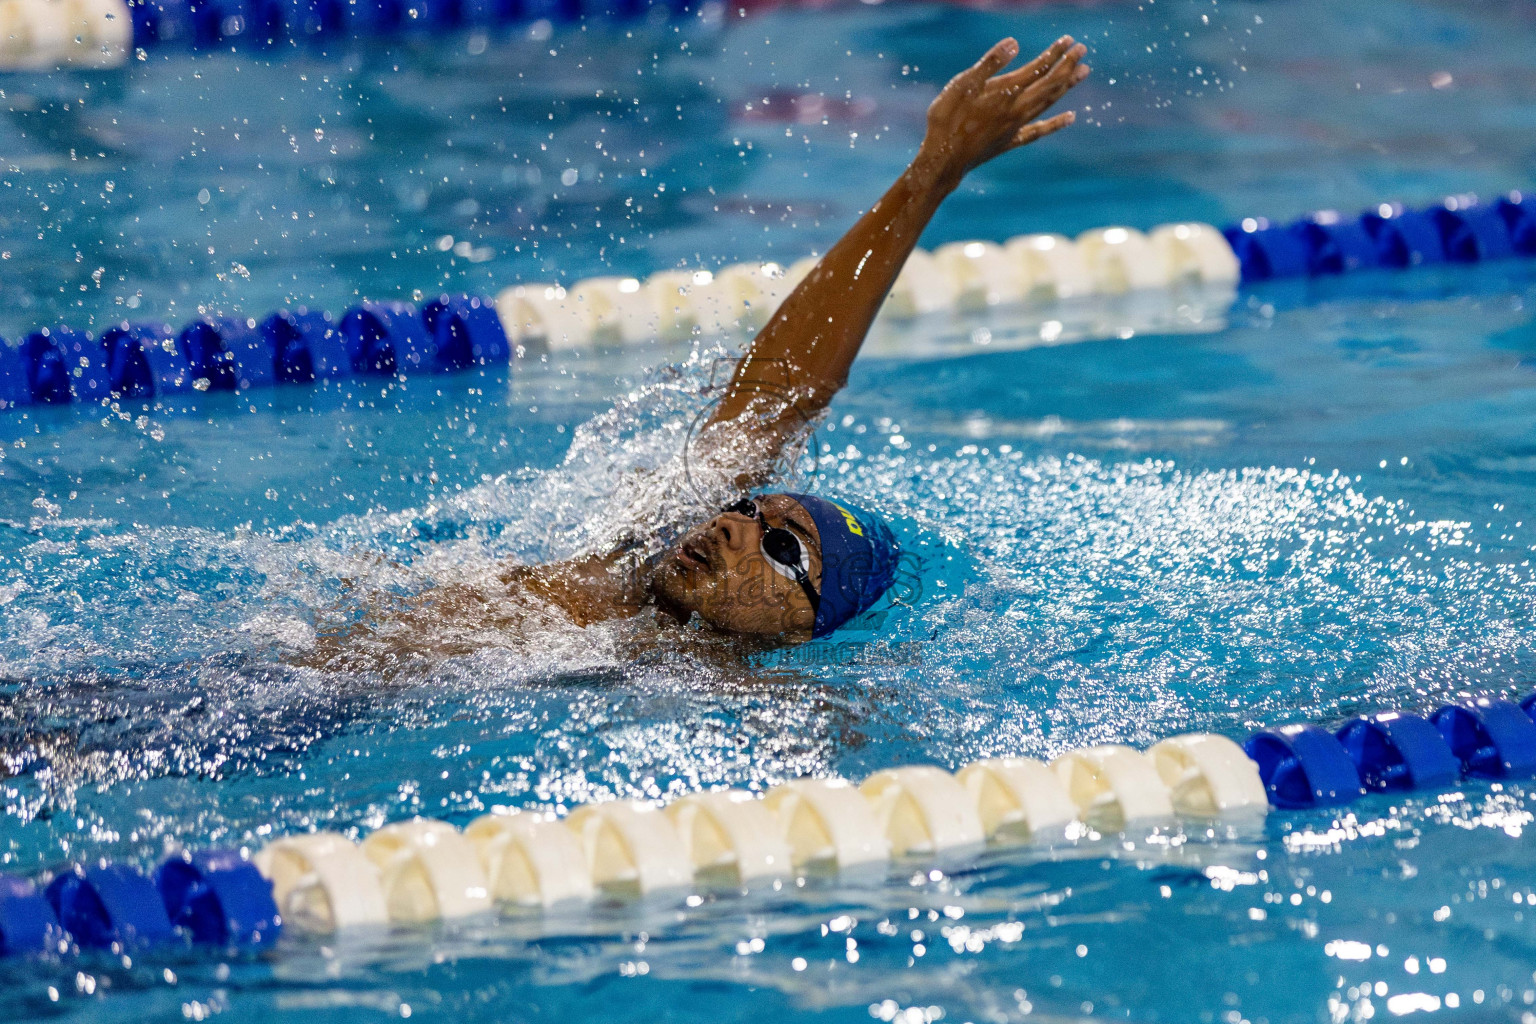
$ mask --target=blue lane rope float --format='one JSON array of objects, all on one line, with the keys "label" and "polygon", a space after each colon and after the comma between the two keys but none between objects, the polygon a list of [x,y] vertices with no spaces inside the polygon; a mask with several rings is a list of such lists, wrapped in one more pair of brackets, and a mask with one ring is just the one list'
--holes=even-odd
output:
[{"label": "blue lane rope float", "polygon": [[1362,716],[1340,728],[1336,734],[1356,768],[1366,789],[1376,791],[1394,791],[1437,788],[1454,784],[1461,774],[1461,764],[1442,735],[1429,721],[1415,714],[1394,711]]},{"label": "blue lane rope float", "polygon": [[1396,204],[1383,204],[1352,219],[1333,212],[1318,213],[1286,225],[1275,225],[1262,218],[1248,218],[1222,231],[1239,259],[1244,283],[1283,278],[1332,275],[1366,269],[1399,268],[1447,262],[1466,263],[1536,255],[1536,212],[1520,192],[1512,192],[1489,203],[1480,203],[1471,197],[1449,197],[1437,206],[1413,211]]},{"label": "blue lane rope float", "polygon": [[1346,749],[1333,734],[1315,725],[1293,724],[1263,731],[1250,737],[1243,745],[1244,752],[1256,762],[1272,804],[1281,808],[1299,808],[1334,805],[1349,802],[1364,793],[1359,768]]},{"label": "blue lane rope float", "polygon": [[1536,772],[1536,724],[1527,712],[1510,701],[1483,698],[1465,705],[1448,705],[1435,712],[1432,720],[1461,764],[1467,776],[1498,779],[1527,777]]},{"label": "blue lane rope float", "polygon": [[99,864],[94,866],[77,865],[54,878],[44,891],[61,925],[81,948],[132,948],[164,944],[175,935],[163,903],[150,880],[129,864]]},{"label": "blue lane rope float", "polygon": [[622,21],[643,17],[658,8],[678,17],[698,9],[696,0],[350,0],[129,0],[135,45],[142,47],[171,43],[205,49],[239,43],[260,46],[294,43],[323,43],[351,37],[367,37],[408,32],[439,31],[545,21],[564,23],[585,20]]},{"label": "blue lane rope float", "polygon": [[737,791],[698,792],[658,809],[648,803],[616,801],[581,806],[563,819],[536,813],[486,814],[461,831],[444,822],[419,819],[385,825],[359,844],[335,832],[301,834],[276,840],[254,855],[243,849],[182,850],[163,861],[150,878],[127,864],[72,865],[51,878],[41,892],[31,879],[0,875],[0,956],[87,949],[129,950],[177,943],[248,949],[269,946],[283,933],[285,913],[304,930],[425,921],[483,913],[499,901],[537,907],[591,899],[599,891],[632,895],[724,880],[730,887],[822,863],[841,871],[998,842],[1017,842],[1081,819],[1099,828],[1122,829],[1128,821],[1163,822],[1174,816],[1228,817],[1259,808],[1325,808],[1349,803],[1367,793],[1444,788],[1472,778],[1508,780],[1536,775],[1536,693],[1519,702],[1486,697],[1440,707],[1426,717],[1396,710],[1362,715],[1331,732],[1313,724],[1295,724],[1257,731],[1242,746],[1210,733],[1175,736],[1143,752],[1119,745],[1069,751],[1050,764],[1014,757],[973,762],[953,774],[928,765],[885,769],[857,786],[841,780],[799,779],[771,788],[764,797]]},{"label": "blue lane rope float", "polygon": [[[530,285],[510,287],[498,300],[464,294],[439,296],[420,307],[401,302],[362,302],[336,318],[303,308],[277,311],[263,318],[205,317],[180,328],[154,322],[116,323],[95,336],[66,326],[39,328],[13,347],[0,339],[0,408],[151,400],[193,391],[231,391],[350,377],[392,377],[507,364],[523,340],[571,344],[728,332],[760,321],[815,265],[811,257],[790,266],[743,264],[712,273],[663,271],[646,281],[596,277],[570,287]],[[1195,283],[1253,285],[1282,278],[1321,277],[1367,270],[1536,256],[1536,205],[1513,191],[1488,204],[1457,196],[1422,211],[1385,203],[1354,218],[1321,212],[1285,226],[1252,217],[1220,231],[1200,224],[1165,225],[1147,234],[1128,228],[1095,229],[1073,240],[1053,235],[1020,236],[1004,246],[990,242],[953,243],[931,253],[915,251],[881,315],[898,318],[1053,295],[1057,298]]]},{"label": "blue lane rope float", "polygon": [[275,351],[251,321],[230,317],[200,319],[187,325],[177,336],[176,345],[189,366],[193,381],[207,380],[209,390],[245,390],[274,384],[276,372]]},{"label": "blue lane rope float", "polygon": [[193,390],[192,366],[176,345],[176,333],[171,326],[157,323],[125,323],[107,329],[100,335],[100,344],[105,351],[108,385],[111,393],[123,399],[146,399]]},{"label": "blue lane rope float", "polygon": [[[322,312],[302,308],[274,313],[261,322],[258,329],[260,338],[273,360],[272,374],[265,379],[285,383],[308,384],[318,380],[337,379],[351,375],[351,363],[334,323]],[[257,352],[252,362],[264,362],[261,352]]]},{"label": "blue lane rope float", "polygon": [[64,327],[42,328],[28,335],[16,350],[0,343],[0,394],[12,407],[33,404],[96,403],[110,395],[106,349],[87,333]]},{"label": "blue lane rope float", "polygon": [[165,861],[156,871],[155,884],[172,925],[184,930],[193,942],[220,945],[259,946],[273,941],[281,931],[281,920],[273,899],[271,886],[238,850],[186,851]]},{"label": "blue lane rope float", "polygon": [[434,340],[438,365],[444,369],[458,369],[477,364],[499,364],[508,362],[512,354],[511,346],[493,302],[469,295],[443,295],[422,306],[421,317],[427,332]]},{"label": "blue lane rope float", "polygon": [[425,326],[414,308],[402,303],[365,303],[348,311],[337,325],[354,374],[392,376],[437,369],[431,343],[426,336]]},{"label": "blue lane rope float", "polygon": [[356,376],[389,377],[458,371],[478,365],[507,364],[514,350],[490,300],[468,295],[444,295],[419,309],[408,303],[364,303],[350,309],[337,322],[324,313],[301,308],[276,312],[261,320],[204,317],[177,331],[169,325],[149,322],[116,324],[96,337],[63,326],[31,332],[16,349],[0,341],[0,408],[63,404],[96,405],[111,401],[149,400],[194,391],[255,389],[280,383],[300,383]]},{"label": "blue lane rope float", "polygon": [[52,948],[63,939],[64,933],[49,902],[31,880],[12,876],[0,876],[0,956],[41,952]]}]

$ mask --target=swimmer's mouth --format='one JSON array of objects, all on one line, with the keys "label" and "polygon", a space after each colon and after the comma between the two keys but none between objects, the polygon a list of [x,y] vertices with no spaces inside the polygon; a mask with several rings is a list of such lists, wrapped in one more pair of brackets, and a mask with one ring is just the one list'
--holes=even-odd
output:
[{"label": "swimmer's mouth", "polygon": [[695,540],[690,539],[681,544],[678,549],[679,560],[696,567],[710,568],[710,560],[707,551]]}]

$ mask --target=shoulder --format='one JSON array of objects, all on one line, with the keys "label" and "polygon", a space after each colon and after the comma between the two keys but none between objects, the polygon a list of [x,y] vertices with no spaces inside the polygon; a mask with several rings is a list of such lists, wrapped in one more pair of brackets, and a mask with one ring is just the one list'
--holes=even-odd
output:
[{"label": "shoulder", "polygon": [[540,601],[563,611],[576,625],[585,626],[594,622],[637,615],[647,602],[646,565],[635,553],[621,551],[601,556],[586,556],[535,566],[509,566],[502,571],[500,578],[511,594]]}]

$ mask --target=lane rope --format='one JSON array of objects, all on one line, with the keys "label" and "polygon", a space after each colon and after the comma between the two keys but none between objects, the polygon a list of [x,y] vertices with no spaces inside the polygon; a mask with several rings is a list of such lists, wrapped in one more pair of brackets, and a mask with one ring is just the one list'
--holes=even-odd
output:
[{"label": "lane rope", "polygon": [[1242,745],[1217,734],[1186,734],[1165,739],[1144,752],[1118,744],[1069,751],[1048,764],[1025,758],[987,759],[952,772],[926,764],[884,769],[858,784],[840,779],[802,778],[771,787],[763,795],[740,790],[694,792],[666,804],[619,800],[581,805],[565,816],[501,809],[475,819],[464,829],[423,817],[385,825],[359,841],[325,831],[281,837],[257,850],[184,850],[167,858],[149,878],[129,864],[78,864],[39,881],[0,874],[0,955],[15,955],[194,944],[226,948],[267,946],[287,927],[313,935],[366,926],[411,925],[492,913],[499,904],[529,908],[578,907],[600,898],[685,897],[697,888],[735,890],[766,881],[821,875],[886,877],[893,860],[906,867],[1065,834],[1075,822],[1104,833],[1188,821],[1256,819],[1269,810],[1340,807],[1368,794],[1443,789],[1467,779],[1513,780],[1536,776],[1536,693],[1521,702],[1489,697],[1439,707],[1426,716],[1399,710],[1358,716],[1332,731],[1309,723],[1256,731]]},{"label": "lane rope", "polygon": [[[354,39],[387,36],[409,36],[526,24],[542,39],[536,28],[575,23],[623,23],[700,17],[709,21],[789,4],[714,0],[0,0],[0,72],[49,70],[62,67],[121,67],[136,50],[179,48],[198,50],[241,48],[263,50],[303,46],[317,49]],[[1014,6],[1034,6],[1044,0],[1008,0]]]},{"label": "lane rope", "polygon": [[63,67],[111,68],[124,66],[135,52],[155,48],[225,49],[234,48],[320,47],[357,38],[491,28],[519,24],[557,24],[590,21],[625,22],[659,16],[678,18],[698,15],[702,6],[694,0],[125,0],[0,0],[0,71],[45,71]]},{"label": "lane rope", "polygon": [[[99,407],[162,400],[204,391],[240,391],[353,377],[394,379],[507,364],[528,351],[596,348],[653,341],[740,337],[762,328],[778,304],[816,267],[816,255],[785,266],[771,262],[735,264],[717,271],[666,269],[644,279],[600,275],[571,284],[537,283],[509,286],[494,298],[444,294],[420,306],[402,302],[362,302],[337,317],[300,307],[275,312],[263,318],[205,317],[179,328],[152,322],[114,324],[96,335],[64,326],[36,329],[15,346],[0,341],[0,410],[59,404]],[[1162,225],[1146,232],[1127,227],[1096,228],[1071,239],[1059,234],[1030,234],[1006,240],[958,242],[912,253],[879,313],[885,324],[1006,307],[1028,307],[1049,316],[1060,304],[1086,297],[1169,293],[1191,288],[1228,289],[1280,279],[1536,256],[1536,205],[1513,191],[1485,205],[1457,196],[1424,211],[1383,204],[1351,219],[1323,212],[1285,226],[1251,218],[1222,230],[1194,222]],[[1125,336],[1139,325],[1106,322],[1102,336]],[[1059,341],[1060,320],[1051,320],[1041,339]]]}]

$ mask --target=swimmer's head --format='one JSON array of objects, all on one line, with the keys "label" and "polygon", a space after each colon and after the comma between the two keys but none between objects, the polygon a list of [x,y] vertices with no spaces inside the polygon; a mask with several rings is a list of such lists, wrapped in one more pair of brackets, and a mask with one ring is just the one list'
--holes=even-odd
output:
[{"label": "swimmer's head", "polygon": [[766,494],[737,503],[689,531],[659,562],[650,579],[650,589],[662,611],[685,621],[693,613],[717,629],[731,633],[792,636],[801,639],[824,636],[872,605],[891,584],[899,548],[886,525],[876,517],[857,508],[802,493]]}]

